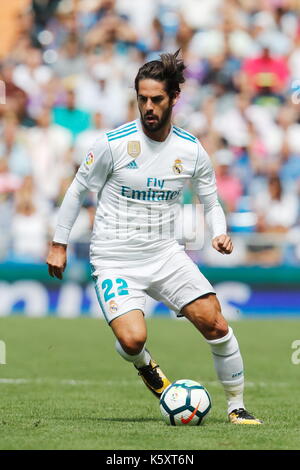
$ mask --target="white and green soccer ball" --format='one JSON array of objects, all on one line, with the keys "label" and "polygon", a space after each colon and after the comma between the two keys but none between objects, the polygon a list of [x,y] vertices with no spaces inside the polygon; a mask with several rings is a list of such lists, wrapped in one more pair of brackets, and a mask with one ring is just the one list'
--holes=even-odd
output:
[{"label": "white and green soccer ball", "polygon": [[200,425],[200,424],[211,409],[211,400],[208,392],[204,386],[195,381],[187,379],[182,379],[174,382],[165,389],[160,399],[160,411],[165,422],[170,425],[177,426],[191,426]]}]

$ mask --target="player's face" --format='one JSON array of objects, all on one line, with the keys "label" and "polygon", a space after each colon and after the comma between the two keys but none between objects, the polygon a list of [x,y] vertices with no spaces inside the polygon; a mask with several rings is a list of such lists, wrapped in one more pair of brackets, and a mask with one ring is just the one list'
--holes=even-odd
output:
[{"label": "player's face", "polygon": [[139,81],[139,86],[137,100],[142,122],[144,126],[148,131],[153,132],[159,131],[165,126],[170,123],[172,109],[178,98],[171,99],[165,90],[165,82],[162,82],[151,79],[144,79]]}]

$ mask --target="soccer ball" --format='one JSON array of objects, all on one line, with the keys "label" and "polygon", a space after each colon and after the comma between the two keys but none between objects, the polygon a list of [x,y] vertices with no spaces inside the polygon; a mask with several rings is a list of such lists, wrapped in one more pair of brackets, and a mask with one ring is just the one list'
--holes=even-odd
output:
[{"label": "soccer ball", "polygon": [[182,379],[174,382],[165,389],[160,399],[160,410],[163,418],[166,423],[175,426],[183,425],[194,426],[200,424],[211,408],[211,400],[209,394],[204,386],[195,381],[187,379]]}]

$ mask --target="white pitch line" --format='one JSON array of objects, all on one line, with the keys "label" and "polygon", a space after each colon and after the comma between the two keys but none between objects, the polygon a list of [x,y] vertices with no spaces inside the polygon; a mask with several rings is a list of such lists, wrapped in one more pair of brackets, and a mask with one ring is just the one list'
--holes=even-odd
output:
[{"label": "white pitch line", "polygon": [[1,378],[0,381],[0,383],[7,384],[22,384],[27,383],[30,381],[27,379],[21,379],[23,378],[17,379]]},{"label": "white pitch line", "polygon": [[[259,387],[263,388],[272,386],[285,387],[290,385],[289,383],[285,382],[261,382],[245,381],[245,387]],[[219,386],[221,385],[220,382],[216,381],[208,381],[203,384],[206,386]]]},{"label": "white pitch line", "polygon": [[64,385],[81,386],[81,385],[85,386],[106,385],[134,385],[135,383],[139,383],[139,381],[120,380],[92,381],[85,380],[65,379],[59,380],[61,379],[41,378],[36,379],[16,378],[0,378],[0,384],[11,384],[15,385],[32,384],[41,384],[45,383],[52,384]]},{"label": "white pitch line", "polygon": [[[142,382],[138,380],[117,380],[102,380],[97,381],[81,380],[70,379],[40,378],[35,379],[25,378],[0,378],[0,384],[11,384],[15,385],[32,384],[41,384],[46,383],[56,385],[86,386],[95,386],[99,385],[112,386],[121,385],[127,386],[138,385],[142,385]],[[245,381],[245,387],[259,387],[264,388],[269,387],[273,385],[279,387],[285,387],[289,384],[285,382],[257,382]],[[209,387],[220,386],[220,383],[217,381],[205,381],[205,386]]]}]

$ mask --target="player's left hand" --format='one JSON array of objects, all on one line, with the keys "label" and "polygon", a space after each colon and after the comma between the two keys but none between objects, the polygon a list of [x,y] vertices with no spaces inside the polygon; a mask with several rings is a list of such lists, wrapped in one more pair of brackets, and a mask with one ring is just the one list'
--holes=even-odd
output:
[{"label": "player's left hand", "polygon": [[225,234],[223,234],[216,237],[212,240],[212,245],[214,249],[223,254],[230,254],[233,250],[233,244],[230,237]]}]

